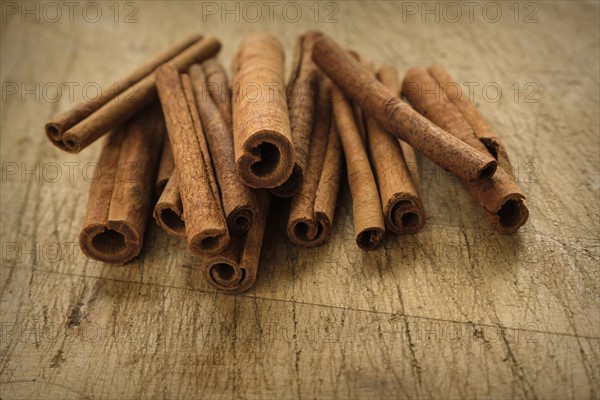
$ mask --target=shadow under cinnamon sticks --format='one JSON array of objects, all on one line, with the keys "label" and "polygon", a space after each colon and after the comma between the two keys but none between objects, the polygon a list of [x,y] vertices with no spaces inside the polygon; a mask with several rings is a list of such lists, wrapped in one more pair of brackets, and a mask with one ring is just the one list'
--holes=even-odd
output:
[{"label": "shadow under cinnamon sticks", "polygon": [[407,73],[403,83],[403,93],[417,111],[465,143],[477,150],[496,159],[499,166],[495,175],[491,178],[472,181],[461,179],[462,184],[472,197],[481,205],[484,216],[494,229],[502,233],[513,233],[526,223],[529,214],[524,195],[515,181],[507,153],[497,136],[472,103],[463,94],[451,95],[445,92],[455,84],[446,70],[438,65],[428,69],[417,67],[410,69]]}]

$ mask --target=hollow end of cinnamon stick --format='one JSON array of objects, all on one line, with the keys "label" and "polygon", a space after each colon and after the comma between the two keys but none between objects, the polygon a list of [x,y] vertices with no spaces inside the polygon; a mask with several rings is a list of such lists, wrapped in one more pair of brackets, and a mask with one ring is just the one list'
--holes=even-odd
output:
[{"label": "hollow end of cinnamon stick", "polygon": [[43,127],[46,131],[46,135],[48,135],[48,139],[50,139],[54,144],[59,145],[59,143],[63,144],[62,143],[60,139],[61,136],[63,131],[61,125],[53,122],[49,122]]},{"label": "hollow end of cinnamon stick", "polygon": [[[292,138],[283,72],[284,50],[276,36],[265,32],[257,32],[247,35],[240,45],[232,64],[234,86],[246,91],[232,100],[234,145],[237,173],[249,187],[271,189],[281,185],[290,177],[296,160]],[[258,92],[263,85],[268,85],[276,90],[270,90],[268,96],[262,95]],[[258,88],[249,93],[247,87]],[[251,93],[257,93],[256,97]]]},{"label": "hollow end of cinnamon stick", "polygon": [[165,203],[157,203],[154,212],[154,217],[158,225],[169,234],[179,237],[186,237],[185,223],[183,219],[182,212],[171,204]]},{"label": "hollow end of cinnamon stick", "polygon": [[243,146],[245,151],[237,160],[236,165],[236,169],[239,175],[247,186],[254,188],[274,188],[281,185],[289,178],[292,173],[295,162],[293,143],[279,133],[274,131],[264,130],[255,133],[248,138]]},{"label": "hollow end of cinnamon stick", "polygon": [[247,232],[252,222],[254,215],[253,211],[251,209],[244,207],[240,207],[233,210],[227,217],[227,224],[231,235],[242,235]]},{"label": "hollow end of cinnamon stick", "polygon": [[243,292],[249,289],[254,283],[257,275],[248,273],[248,271],[237,263],[232,262],[232,260],[227,257],[216,256],[211,258],[205,268],[206,280],[219,291],[235,294]]},{"label": "hollow end of cinnamon stick", "polygon": [[[68,131],[63,134],[62,143],[63,149],[70,153],[79,153],[85,146],[81,142],[80,138],[76,135],[70,134]],[[56,145],[58,143],[53,141]]]},{"label": "hollow end of cinnamon stick", "polygon": [[249,289],[256,280],[263,240],[268,214],[270,199],[268,191],[258,191],[257,196],[258,214],[253,218],[250,228],[244,236],[233,236],[226,249],[215,256],[205,257],[202,267],[203,273],[207,282],[218,290],[230,293],[240,293]]},{"label": "hollow end of cinnamon stick", "polygon": [[484,209],[484,215],[491,225],[495,229],[501,233],[514,233],[527,222],[529,214],[528,209],[524,201],[524,196],[515,193],[505,198],[500,207],[494,213]]},{"label": "hollow end of cinnamon stick", "polygon": [[113,264],[123,264],[129,261],[139,254],[142,244],[142,238],[138,236],[134,228],[129,225],[126,221],[109,221],[108,225],[100,224],[93,224],[85,227],[80,233],[79,241],[81,249],[86,256],[101,261]]},{"label": "hollow end of cinnamon stick", "polygon": [[51,121],[45,124],[45,131],[48,138],[53,144],[62,149],[65,149],[65,146],[61,139],[63,131],[61,124],[57,123]]},{"label": "hollow end of cinnamon stick", "polygon": [[384,236],[385,231],[380,228],[375,227],[373,228],[369,228],[362,231],[357,235],[356,240],[357,246],[361,249],[367,251],[371,251],[376,249],[380,245],[382,240]]},{"label": "hollow end of cinnamon stick", "polygon": [[312,247],[320,245],[326,242],[331,235],[332,225],[328,217],[324,213],[319,212],[315,213],[314,221],[307,218],[300,218],[289,221],[287,229],[288,237],[295,245],[303,247]]},{"label": "hollow end of cinnamon stick", "polygon": [[229,244],[230,238],[228,231],[221,229],[206,229],[187,240],[190,248],[195,254],[202,255],[212,255],[221,253],[227,246]]},{"label": "hollow end of cinnamon stick", "polygon": [[386,225],[392,232],[400,234],[410,234],[418,232],[424,225],[426,221],[426,218],[423,207],[419,199],[409,196],[397,195],[390,199],[386,208]]}]

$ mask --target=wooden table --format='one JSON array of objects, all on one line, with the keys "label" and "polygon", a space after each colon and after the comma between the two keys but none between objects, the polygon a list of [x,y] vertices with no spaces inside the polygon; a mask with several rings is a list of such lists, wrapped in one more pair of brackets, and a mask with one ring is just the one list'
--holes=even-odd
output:
[{"label": "wooden table", "polygon": [[[221,3],[187,1],[166,3],[156,2],[76,3],[3,2],[2,7],[1,50],[2,105],[1,122],[2,187],[1,196],[2,269],[0,397],[4,399],[59,398],[339,398],[596,398],[600,395],[599,218],[599,2],[478,3],[354,2]],[[227,66],[245,33],[262,29],[276,33],[288,50],[287,69],[295,36],[307,29],[321,29],[376,63],[393,63],[402,75],[410,66],[443,63],[466,91],[471,86],[477,104],[507,145],[531,213],[528,224],[513,236],[500,235],[489,229],[477,206],[455,179],[424,158],[421,162],[422,189],[428,220],[423,232],[408,236],[388,236],[379,251],[361,252],[354,243],[349,188],[343,183],[331,242],[310,251],[291,245],[284,233],[287,204],[276,203],[271,215],[256,286],[238,297],[217,293],[204,282],[198,267],[202,259],[191,255],[183,241],[170,237],[151,223],[142,256],[124,266],[111,266],[82,257],[77,242],[94,165],[101,146],[97,144],[75,156],[55,149],[45,138],[42,127],[48,118],[109,83],[173,41],[192,31],[211,33],[223,41],[221,59]]]}]

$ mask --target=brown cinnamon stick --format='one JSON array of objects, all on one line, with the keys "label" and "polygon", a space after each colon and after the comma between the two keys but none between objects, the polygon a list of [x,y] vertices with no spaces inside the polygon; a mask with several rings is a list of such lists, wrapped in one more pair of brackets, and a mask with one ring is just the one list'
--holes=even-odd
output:
[{"label": "brown cinnamon stick", "polygon": [[159,226],[166,232],[172,235],[180,237],[186,237],[186,229],[184,220],[183,207],[181,197],[179,190],[177,173],[174,169],[171,176],[168,180],[155,206],[153,216]]},{"label": "brown cinnamon stick", "polygon": [[223,207],[229,230],[232,235],[240,235],[245,233],[249,228],[252,220],[257,211],[255,194],[251,189],[244,185],[235,170],[234,150],[232,133],[210,95],[207,94],[205,77],[200,66],[196,64],[190,67],[189,71],[198,105],[201,119],[220,191]]},{"label": "brown cinnamon stick", "polygon": [[216,254],[223,250],[229,242],[229,233],[212,173],[209,156],[197,110],[190,81],[186,74],[180,77],[176,68],[168,64],[159,67],[156,71],[157,88],[164,113],[169,137],[173,153],[182,203],[188,245],[193,252],[199,254]]},{"label": "brown cinnamon stick", "polygon": [[503,233],[513,233],[527,221],[529,213],[524,201],[525,197],[516,183],[512,174],[512,168],[506,152],[496,135],[473,105],[463,96],[451,99],[443,93],[452,82],[451,76],[440,66],[435,66],[427,70],[423,68],[413,68],[408,71],[403,84],[403,92],[418,111],[438,125],[466,143],[498,160],[499,167],[492,179],[475,181],[461,180],[468,193],[483,207],[483,214],[493,228]]},{"label": "brown cinnamon stick", "polygon": [[327,241],[331,233],[342,168],[342,154],[340,140],[331,117],[332,108],[331,95],[331,82],[323,75],[320,79],[314,127],[312,131],[304,182],[300,190],[292,199],[287,228],[288,237],[296,245],[307,247],[317,246]]},{"label": "brown cinnamon stick", "polygon": [[[391,231],[397,233],[414,233],[420,230],[425,222],[425,214],[418,188],[418,183],[414,180],[405,158],[403,149],[400,144],[398,139],[389,134],[371,117],[367,117],[366,122],[370,157],[375,175],[387,228]],[[378,78],[395,96],[400,94],[400,83],[395,68],[391,66],[382,66],[379,71]],[[413,151],[409,147],[408,152]]]},{"label": "brown cinnamon stick", "polygon": [[[71,153],[77,153],[92,143],[107,132],[125,121],[142,108],[156,98],[155,74],[153,71],[102,105],[75,125],[63,132],[59,139],[52,139],[53,143],[61,142],[58,146]],[[205,37],[188,47],[167,62],[180,71],[185,70],[190,65],[213,56],[220,50],[220,44],[215,38]]]},{"label": "brown cinnamon stick", "polygon": [[376,183],[365,148],[356,124],[351,104],[336,85],[332,86],[332,95],[335,99],[333,106],[336,129],[339,135],[343,148],[346,160],[347,173],[352,197],[352,201],[354,224],[357,245],[364,250],[373,250],[378,247],[385,233],[385,226],[381,204]]},{"label": "brown cinnamon stick", "polygon": [[399,98],[393,95],[379,82],[357,61],[346,51],[330,38],[322,34],[315,39],[313,51],[313,58],[316,64],[354,101],[359,104],[365,114],[373,118],[388,132],[407,142],[438,165],[464,179],[472,180],[491,177],[495,171],[497,164],[495,159],[474,149],[421,116]]},{"label": "brown cinnamon stick", "polygon": [[61,148],[66,149],[62,136],[64,132],[79,123],[112,99],[148,75],[151,74],[156,67],[170,60],[184,50],[200,40],[202,36],[198,34],[193,34],[188,36],[159,53],[121,79],[113,83],[108,87],[102,88],[100,95],[93,100],[80,102],[69,109],[57,115],[45,124],[45,129],[46,133],[51,142]]},{"label": "brown cinnamon stick", "polygon": [[353,110],[354,115],[357,127],[362,141],[366,146],[367,140],[367,131],[366,127],[365,116],[359,105],[355,102],[352,102]]},{"label": "brown cinnamon stick", "polygon": [[80,247],[87,256],[104,262],[120,264],[127,262],[139,254],[142,247],[145,229],[153,193],[153,184],[157,169],[164,132],[164,124],[158,104],[147,107],[127,124],[112,133],[104,147],[98,162],[99,173],[90,188],[86,217],[79,238]]},{"label": "brown cinnamon stick", "polygon": [[229,246],[220,254],[214,256],[206,257],[203,266],[205,278],[212,286],[219,290],[231,293],[240,293],[249,289],[254,283],[256,279],[265,228],[267,220],[270,200],[270,195],[264,190],[257,190],[258,212],[252,223],[250,228],[245,235],[232,237]]},{"label": "brown cinnamon stick", "polygon": [[172,151],[170,143],[168,139],[163,141],[163,147],[160,160],[155,186],[155,193],[159,196],[161,195],[165,187],[175,168]]},{"label": "brown cinnamon stick", "polygon": [[283,184],[275,188],[271,189],[271,193],[279,197],[291,197],[298,192],[303,184],[314,118],[317,86],[317,68],[312,59],[312,47],[314,40],[314,32],[308,32],[297,37],[291,75],[287,85],[287,96],[289,117],[296,161],[290,176]]},{"label": "brown cinnamon stick", "polygon": [[225,69],[217,59],[212,58],[202,63],[202,67],[206,80],[208,93],[209,93],[213,101],[221,113],[222,117],[230,131],[233,132],[232,112],[231,103],[231,94]]},{"label": "brown cinnamon stick", "polygon": [[[358,129],[362,140],[364,145],[367,146],[367,136],[366,127],[365,116],[362,110],[357,102],[352,101],[353,110],[356,123]],[[348,53],[358,61],[368,68],[373,75],[374,64],[363,59],[357,51],[350,49],[349,48]]]},{"label": "brown cinnamon stick", "polygon": [[175,167],[170,141],[167,137],[164,141],[163,148],[156,181],[155,189],[156,193],[159,197],[154,209],[153,216],[159,226],[168,233],[175,236],[186,237],[185,224],[183,218],[183,208],[177,182],[177,174]]},{"label": "brown cinnamon stick", "polygon": [[[183,207],[177,181],[177,174],[174,170],[174,164],[171,147],[169,140],[165,140],[165,144],[157,179],[157,193],[161,194],[154,211],[154,217],[156,221],[166,232],[175,236],[186,237],[185,222],[183,218]],[[208,90],[213,98],[217,100],[217,104],[222,114],[223,118],[231,130],[231,105],[226,76],[224,69],[216,59],[212,58],[205,61],[202,65],[206,75]]]},{"label": "brown cinnamon stick", "polygon": [[243,40],[233,62],[233,79],[236,96],[232,99],[236,168],[243,181],[249,186],[255,188],[274,188],[284,183],[290,177],[295,161],[294,148],[291,135],[283,74],[283,49],[281,43],[273,35],[266,33],[252,33]]}]

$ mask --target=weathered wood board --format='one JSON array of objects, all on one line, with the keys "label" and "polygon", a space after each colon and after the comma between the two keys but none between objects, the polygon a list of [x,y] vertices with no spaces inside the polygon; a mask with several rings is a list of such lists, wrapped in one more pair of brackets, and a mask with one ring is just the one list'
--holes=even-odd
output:
[{"label": "weathered wood board", "polygon": [[[76,2],[71,15],[66,4],[58,2],[60,16],[44,2],[3,2],[1,30],[1,239],[2,245],[1,292],[0,395],[1,399],[138,398],[511,398],[596,398],[600,397],[599,212],[600,207],[599,2],[453,3],[462,13],[443,2],[304,2],[246,3],[149,1],[92,3]],[[274,31],[288,48],[288,69],[295,35],[307,29],[321,29],[378,64],[393,63],[402,75],[410,66],[443,63],[466,91],[470,87],[480,108],[505,141],[530,208],[530,221],[518,234],[506,236],[493,233],[457,180],[422,158],[421,181],[428,221],[422,233],[405,237],[388,236],[380,250],[366,254],[355,247],[348,187],[342,188],[331,242],[312,251],[295,247],[285,238],[286,203],[274,204],[257,281],[252,290],[238,297],[216,293],[199,274],[201,258],[191,255],[183,241],[171,238],[151,223],[142,256],[121,268],[85,259],[76,245],[90,181],[100,146],[96,144],[75,156],[60,151],[47,142],[42,127],[49,117],[104,86],[187,32],[200,31],[218,36],[224,45],[220,58],[227,66],[244,34],[257,30]]]}]

